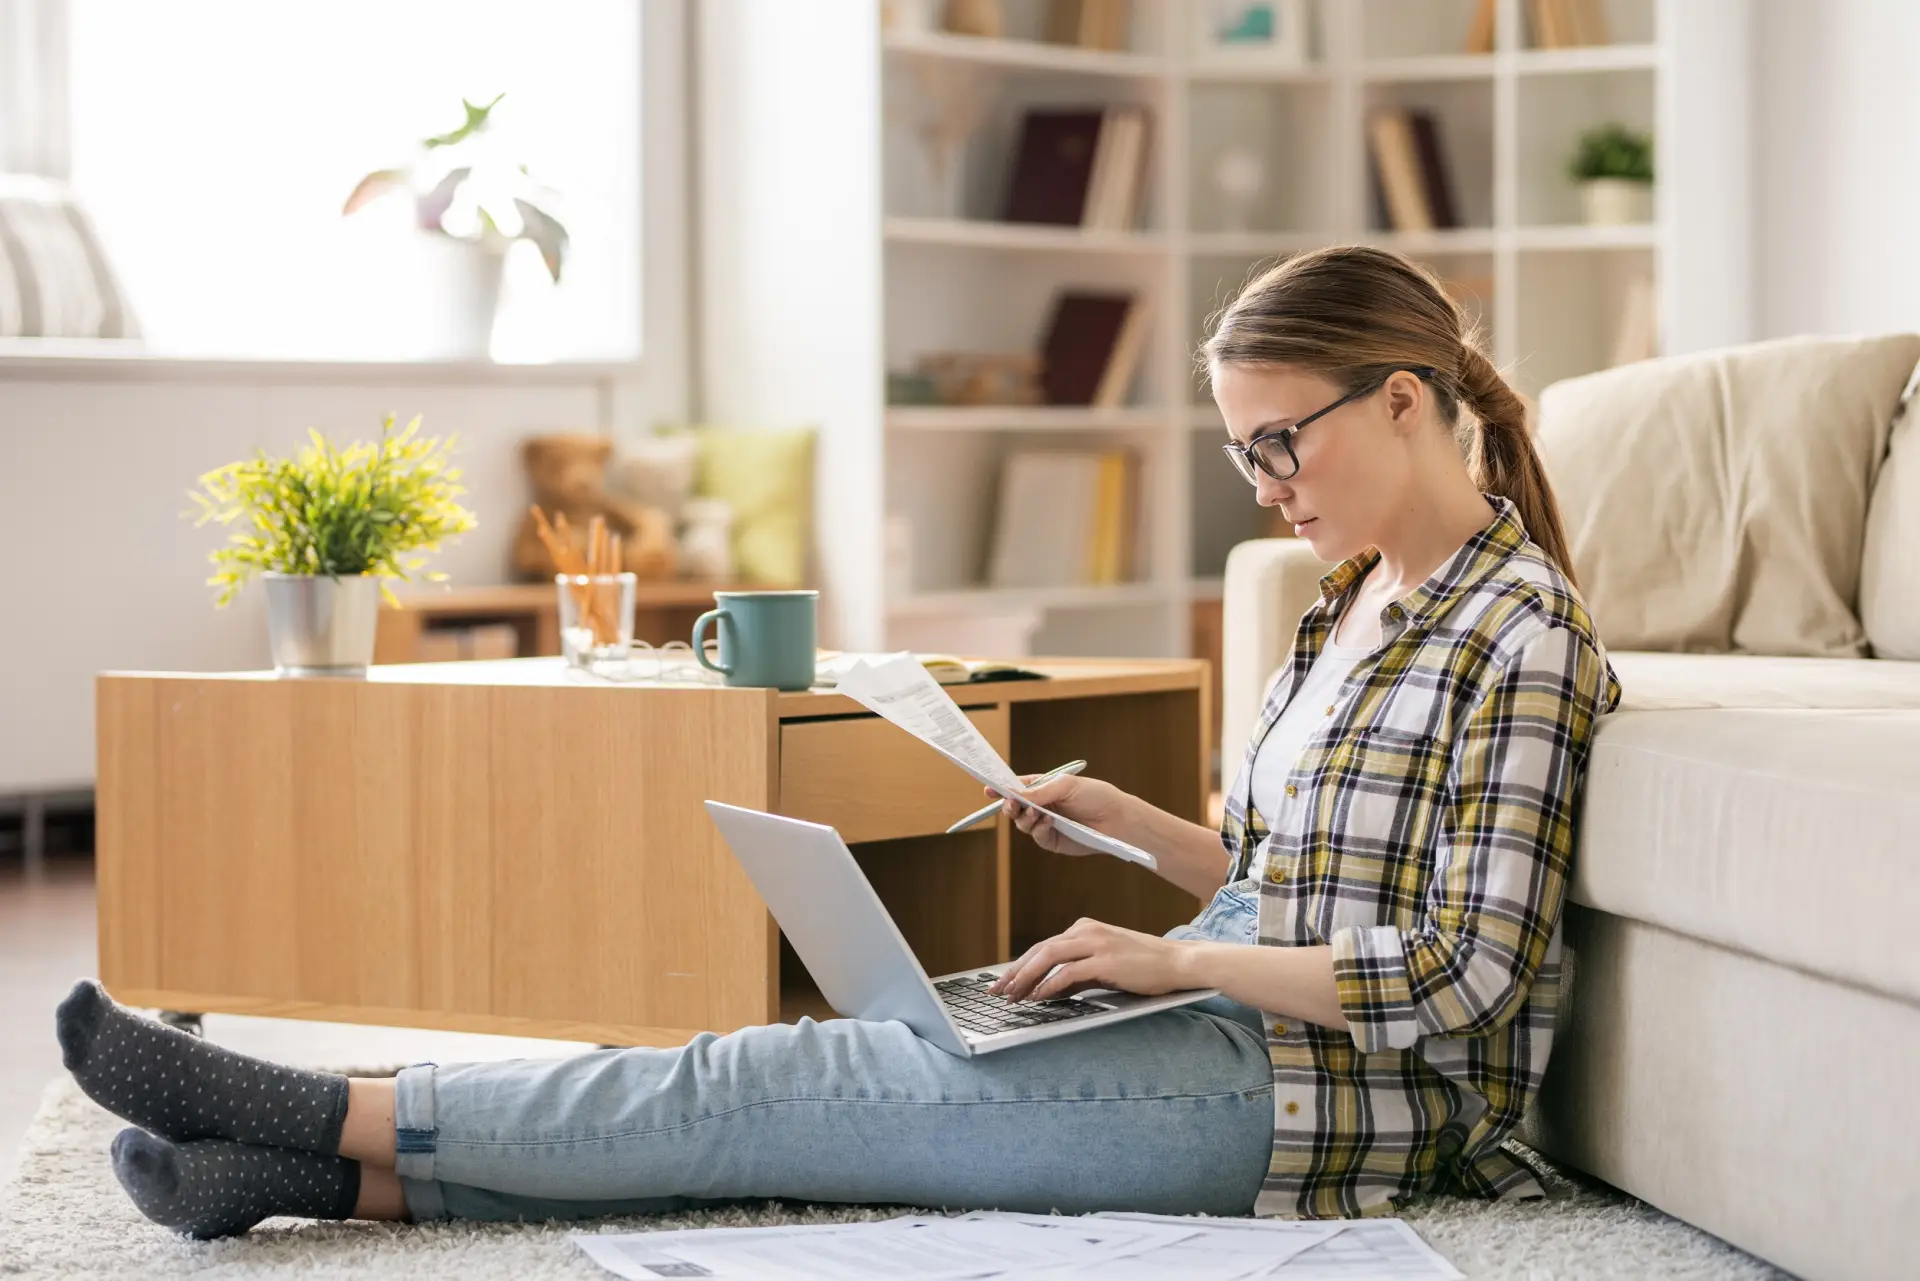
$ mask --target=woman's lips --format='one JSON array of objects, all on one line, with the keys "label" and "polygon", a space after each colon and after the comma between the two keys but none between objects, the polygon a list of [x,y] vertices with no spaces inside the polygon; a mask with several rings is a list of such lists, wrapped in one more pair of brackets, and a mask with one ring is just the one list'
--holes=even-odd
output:
[{"label": "woman's lips", "polygon": [[1297,535],[1318,518],[1308,518],[1294,522],[1294,530]]}]

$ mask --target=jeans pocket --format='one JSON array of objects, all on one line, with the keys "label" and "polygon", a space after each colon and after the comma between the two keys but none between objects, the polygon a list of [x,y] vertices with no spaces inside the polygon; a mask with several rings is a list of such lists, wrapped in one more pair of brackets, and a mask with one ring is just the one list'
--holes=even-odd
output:
[{"label": "jeans pocket", "polygon": [[1213,898],[1194,925],[1196,931],[1215,940],[1231,942],[1251,942],[1257,938],[1258,926],[1257,898],[1252,894],[1224,886]]}]

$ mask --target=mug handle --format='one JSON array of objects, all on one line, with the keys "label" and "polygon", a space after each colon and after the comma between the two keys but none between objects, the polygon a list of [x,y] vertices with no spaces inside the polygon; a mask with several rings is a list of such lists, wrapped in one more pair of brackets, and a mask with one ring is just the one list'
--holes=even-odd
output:
[{"label": "mug handle", "polygon": [[709,660],[706,655],[703,634],[707,629],[709,623],[724,624],[730,630],[733,625],[730,615],[723,609],[714,609],[702,614],[693,625],[691,643],[696,660],[701,666],[725,676],[733,675],[732,665],[721,665]]}]

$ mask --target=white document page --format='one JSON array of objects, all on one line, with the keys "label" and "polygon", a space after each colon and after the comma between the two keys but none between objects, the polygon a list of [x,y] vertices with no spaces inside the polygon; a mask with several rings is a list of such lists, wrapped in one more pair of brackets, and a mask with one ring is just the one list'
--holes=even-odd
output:
[{"label": "white document page", "polygon": [[983,1222],[941,1217],[909,1217],[877,1222],[740,1229],[709,1229],[630,1234],[574,1234],[574,1240],[595,1263],[631,1281],[655,1281],[659,1278],[699,1278],[705,1281],[804,1281],[893,1281],[908,1277],[932,1281],[964,1281],[1008,1275],[1055,1275],[1058,1269],[1104,1273],[1105,1267],[1123,1256],[1162,1246],[1183,1238],[1188,1230],[1174,1225],[1054,1219],[1062,1227],[1043,1229],[1024,1223]]},{"label": "white document page", "polygon": [[[1318,1239],[1306,1241],[1299,1248],[1278,1250],[1261,1270],[1247,1275],[1279,1281],[1465,1281],[1464,1275],[1434,1249],[1405,1221],[1394,1217],[1338,1221],[1262,1219],[1222,1220],[1195,1220],[1179,1216],[1103,1213],[1095,1217],[1180,1224],[1202,1223],[1217,1236],[1237,1231],[1256,1243],[1264,1232],[1278,1242],[1308,1232],[1320,1232]],[[1200,1241],[1186,1243],[1198,1250]]]},{"label": "white document page", "polygon": [[[972,776],[1001,795],[1027,803],[1021,793],[1023,782],[1004,762],[948,694],[911,654],[900,654],[877,664],[857,663],[842,675],[837,689],[929,745]],[[1037,805],[1032,806],[1051,817],[1057,830],[1079,845],[1157,870],[1155,856]]]},{"label": "white document page", "polygon": [[[1267,1277],[1276,1266],[1331,1238],[1343,1228],[1339,1223],[1218,1219],[1121,1213],[1091,1216],[1103,1221],[1161,1225],[1184,1230],[1174,1239],[1108,1261],[1099,1268],[1100,1281],[1157,1281],[1176,1277],[1184,1281],[1235,1281]],[[979,1217],[1013,1218],[1038,1224],[1085,1222],[1054,1217],[976,1212]],[[1065,1276],[1066,1272],[1052,1272],[1034,1276]]]}]

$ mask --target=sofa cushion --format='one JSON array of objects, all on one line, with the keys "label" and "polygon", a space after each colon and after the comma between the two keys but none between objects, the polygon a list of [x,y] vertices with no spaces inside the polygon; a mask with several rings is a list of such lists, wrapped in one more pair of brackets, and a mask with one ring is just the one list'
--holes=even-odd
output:
[{"label": "sofa cushion", "polygon": [[1920,710],[1723,708],[1621,710],[1603,719],[1596,737],[1585,791],[1571,897],[1574,902],[1910,1001],[1920,1001],[1920,949],[1911,945],[1913,904],[1920,901],[1920,789],[1914,782],[1920,755]]},{"label": "sofa cushion", "polygon": [[1562,507],[1580,585],[1603,639],[1614,648],[1846,657],[1865,654],[1865,634],[1855,612],[1868,499],[1896,405],[1920,354],[1920,334],[1862,338],[1795,338],[1642,362],[1556,383],[1540,395],[1539,441]]},{"label": "sofa cushion", "polygon": [[1920,709],[1920,662],[1683,654],[1609,651],[1609,658],[1623,687],[1622,709],[1691,708]]},{"label": "sofa cushion", "polygon": [[1894,425],[1888,451],[1875,483],[1866,524],[1860,584],[1860,614],[1869,644],[1877,657],[1920,660],[1920,394],[1909,395],[1904,413]]}]

